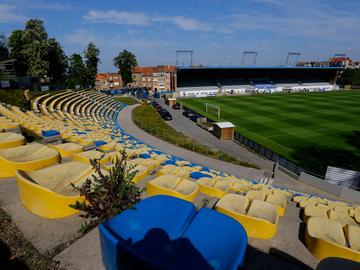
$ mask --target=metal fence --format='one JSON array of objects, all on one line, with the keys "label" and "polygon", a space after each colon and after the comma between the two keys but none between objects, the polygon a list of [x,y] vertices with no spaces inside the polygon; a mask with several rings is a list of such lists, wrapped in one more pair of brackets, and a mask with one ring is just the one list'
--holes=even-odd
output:
[{"label": "metal fence", "polygon": [[242,135],[236,132],[234,134],[234,140],[235,140],[268,159],[278,163],[280,166],[293,173],[299,176],[301,172],[302,171],[306,171],[292,162],[276,153],[269,149]]}]

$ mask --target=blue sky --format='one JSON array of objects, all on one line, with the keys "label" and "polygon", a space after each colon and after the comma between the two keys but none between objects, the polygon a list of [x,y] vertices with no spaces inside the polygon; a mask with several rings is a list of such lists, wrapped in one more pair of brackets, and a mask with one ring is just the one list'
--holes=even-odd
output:
[{"label": "blue sky", "polygon": [[[360,59],[360,0],[200,0],[182,0],[178,1],[158,0],[138,0],[78,1],[60,0],[56,1],[34,0],[0,0],[0,31],[9,36],[14,29],[22,29],[26,20],[30,18],[42,18],[50,37],[55,37],[62,45],[67,54],[81,53],[89,41],[94,41],[101,51],[100,71],[116,71],[111,59],[121,50],[127,49],[135,53],[140,65],[174,64],[176,59],[175,49],[194,49],[194,63],[206,65],[236,65],[241,63],[243,50],[258,51],[258,65],[276,65],[283,64],[289,51],[301,52],[300,60],[325,60],[337,53],[345,53],[354,59]],[[186,62],[185,58],[180,61]]]}]

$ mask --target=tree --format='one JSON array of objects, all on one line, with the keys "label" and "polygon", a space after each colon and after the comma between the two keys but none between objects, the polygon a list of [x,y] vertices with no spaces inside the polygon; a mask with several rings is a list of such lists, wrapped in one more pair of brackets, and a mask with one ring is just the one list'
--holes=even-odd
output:
[{"label": "tree", "polygon": [[343,85],[352,85],[354,88],[359,86],[360,84],[360,70],[358,69],[346,69],[343,73],[340,78],[339,83]]},{"label": "tree", "polygon": [[0,34],[0,61],[3,61],[9,59],[9,53],[8,48],[6,42],[6,38],[4,34]]},{"label": "tree", "polygon": [[28,72],[28,60],[24,53],[25,46],[24,37],[25,31],[21,30],[14,30],[9,38],[8,47],[9,45],[10,53],[10,58],[16,60],[14,64],[15,69],[18,76],[23,76],[27,74]]},{"label": "tree", "polygon": [[67,83],[69,87],[75,87],[76,85],[80,85],[84,86],[86,83],[86,73],[85,75],[86,70],[82,57],[78,54],[72,54],[69,60],[68,76]]},{"label": "tree", "polygon": [[122,79],[124,85],[133,82],[132,73],[133,69],[138,65],[137,63],[136,56],[132,53],[126,50],[124,50],[117,55],[113,60],[114,65],[119,69]]},{"label": "tree", "polygon": [[93,87],[95,84],[98,64],[100,61],[99,57],[100,51],[95,45],[93,42],[90,42],[87,48],[85,52],[84,50],[86,70],[87,84]]},{"label": "tree", "polygon": [[43,24],[43,21],[38,19],[30,19],[26,24],[26,25],[23,37],[25,45],[24,50],[24,54],[28,59],[28,74],[32,76],[41,77],[45,77],[49,69],[49,63],[47,59],[49,51],[49,45],[47,41],[48,35]]},{"label": "tree", "polygon": [[68,64],[68,60],[60,44],[53,38],[52,38],[48,40],[48,42],[49,50],[47,59],[49,63],[48,77],[49,77],[52,83],[61,83],[65,81],[67,68]]}]

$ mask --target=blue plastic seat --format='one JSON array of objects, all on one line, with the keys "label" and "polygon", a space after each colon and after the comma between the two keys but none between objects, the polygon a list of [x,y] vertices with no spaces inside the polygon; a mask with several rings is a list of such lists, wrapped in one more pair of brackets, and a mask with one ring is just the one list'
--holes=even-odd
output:
[{"label": "blue plastic seat", "polygon": [[[182,236],[184,238],[189,238],[192,244],[201,254],[211,266],[211,269],[222,270],[236,270],[244,265],[244,259],[246,251],[248,239],[246,232],[242,225],[235,220],[225,215],[213,210],[206,208],[202,208],[192,221]],[[191,264],[182,269],[201,269],[199,268],[195,268]]]},{"label": "blue plastic seat", "polygon": [[130,241],[129,245],[143,239],[148,232],[153,229],[160,229],[166,233],[171,240],[179,237],[183,232],[196,213],[196,210],[193,204],[177,198],[168,196],[154,196],[141,201],[136,206],[136,210],[127,210],[103,224],[99,224],[100,238],[104,263],[107,269],[118,269],[118,258],[119,256],[117,246],[124,241]]},{"label": "blue plastic seat", "polygon": [[194,179],[198,179],[206,177],[208,178],[212,178],[213,177],[209,175],[201,172],[192,172],[190,175],[190,177]]},{"label": "blue plastic seat", "polygon": [[190,203],[173,197],[160,195],[148,198],[142,201],[137,205],[135,210],[127,210],[105,223],[99,225],[100,237],[103,259],[106,269],[166,269],[170,270],[191,269],[199,269],[234,270],[243,265],[247,244],[247,235],[241,224],[227,216],[210,209],[201,209],[197,214],[194,206]]},{"label": "blue plastic seat", "polygon": [[55,130],[43,130],[42,132],[42,136],[45,137],[49,137],[56,136],[60,135],[59,131]]}]

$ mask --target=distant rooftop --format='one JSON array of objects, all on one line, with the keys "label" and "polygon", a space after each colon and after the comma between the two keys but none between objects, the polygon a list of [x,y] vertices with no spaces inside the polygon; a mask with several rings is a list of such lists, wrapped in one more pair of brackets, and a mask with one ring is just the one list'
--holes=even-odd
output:
[{"label": "distant rooftop", "polygon": [[324,67],[316,67],[296,66],[192,66],[194,67],[188,66],[178,66],[177,69],[335,69],[333,70],[340,69],[344,69],[341,67],[332,67],[328,66]]}]

